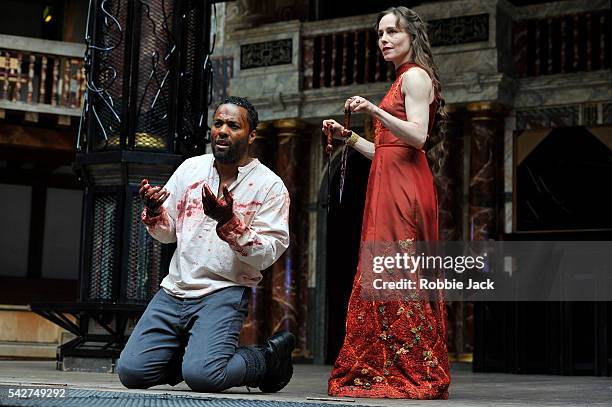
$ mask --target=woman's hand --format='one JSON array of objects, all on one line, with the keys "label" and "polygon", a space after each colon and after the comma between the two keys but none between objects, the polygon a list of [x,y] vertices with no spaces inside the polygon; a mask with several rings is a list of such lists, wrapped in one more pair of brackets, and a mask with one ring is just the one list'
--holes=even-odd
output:
[{"label": "woman's hand", "polygon": [[322,129],[323,133],[328,136],[330,131],[331,131],[333,138],[338,139],[344,139],[350,136],[352,132],[346,129],[341,125],[332,119],[323,120]]},{"label": "woman's hand", "polygon": [[366,99],[360,96],[352,96],[346,100],[345,105],[345,110],[349,108],[351,112],[361,112],[373,115],[378,107],[373,104]]}]

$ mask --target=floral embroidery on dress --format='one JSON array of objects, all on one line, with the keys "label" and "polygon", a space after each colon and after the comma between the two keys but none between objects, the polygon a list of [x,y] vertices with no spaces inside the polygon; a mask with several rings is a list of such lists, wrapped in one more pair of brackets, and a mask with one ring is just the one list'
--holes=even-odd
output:
[{"label": "floral embroidery on dress", "polygon": [[436,356],[435,357],[432,350],[425,350],[427,351],[423,351],[423,355],[424,359],[423,366],[427,367],[426,373],[424,377],[427,380],[432,380],[431,371],[430,369],[438,366],[438,360]]},{"label": "floral embroidery on dress", "polygon": [[409,352],[408,348],[402,346],[401,348],[396,351],[396,354],[400,355],[405,354]]},{"label": "floral embroidery on dress", "polygon": [[410,254],[412,254],[416,253],[416,247],[415,238],[406,238],[408,239],[398,241],[398,245],[402,250],[406,251]]}]

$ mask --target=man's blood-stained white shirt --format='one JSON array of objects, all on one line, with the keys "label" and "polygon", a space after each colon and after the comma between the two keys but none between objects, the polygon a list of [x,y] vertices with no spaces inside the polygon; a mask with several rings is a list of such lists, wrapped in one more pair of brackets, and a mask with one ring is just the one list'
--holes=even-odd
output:
[{"label": "man's blood-stained white shirt", "polygon": [[163,243],[177,242],[177,246],[170,263],[169,272],[160,285],[171,295],[182,298],[196,298],[229,286],[256,286],[262,278],[261,271],[273,264],[289,246],[288,218],[290,201],[288,192],[282,180],[272,171],[255,159],[243,167],[239,167],[236,181],[228,187],[234,199],[234,217],[224,225],[218,226],[216,221],[204,213],[202,203],[202,186],[206,182],[215,195],[219,189],[220,177],[214,165],[214,158],[211,153],[188,159],[179,166],[164,187],[170,194],[164,203],[160,215],[150,216],[145,208],[141,217],[151,236]]}]

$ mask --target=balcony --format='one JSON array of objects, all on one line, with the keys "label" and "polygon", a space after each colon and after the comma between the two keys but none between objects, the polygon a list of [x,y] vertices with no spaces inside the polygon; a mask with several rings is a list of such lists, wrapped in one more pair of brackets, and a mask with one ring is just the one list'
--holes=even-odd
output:
[{"label": "balcony", "polygon": [[609,28],[612,14],[609,9],[540,18],[532,18],[516,21],[513,27],[513,50],[516,72],[518,77],[529,77],[562,73],[584,72],[605,69],[610,69],[612,49],[611,32]]},{"label": "balcony", "polygon": [[70,123],[69,117],[80,116],[86,85],[83,56],[85,51],[85,44],[70,43],[7,35],[0,35],[0,109],[26,112],[26,118],[30,121],[38,121],[38,114],[49,114],[59,116],[59,120]]},{"label": "balcony", "polygon": [[[604,0],[589,2],[558,2],[516,7],[505,1],[462,0],[442,3],[427,3],[414,7],[428,24],[429,38],[442,84],[446,104],[461,105],[474,102],[492,101],[521,109],[540,105],[579,104],[592,99],[600,103],[610,99],[604,83],[610,78],[611,43],[609,26],[611,15],[608,5]],[[249,96],[259,108],[262,120],[273,120],[288,117],[298,117],[315,122],[322,117],[337,117],[346,97],[357,93],[375,102],[380,101],[394,77],[393,67],[381,58],[372,24],[377,15],[363,15],[330,20],[302,22],[296,20],[278,22],[232,32],[225,46],[231,53],[217,56],[219,69],[222,61],[233,64],[233,69],[219,70],[215,80],[228,84],[228,93]],[[586,97],[582,87],[593,89]]]}]

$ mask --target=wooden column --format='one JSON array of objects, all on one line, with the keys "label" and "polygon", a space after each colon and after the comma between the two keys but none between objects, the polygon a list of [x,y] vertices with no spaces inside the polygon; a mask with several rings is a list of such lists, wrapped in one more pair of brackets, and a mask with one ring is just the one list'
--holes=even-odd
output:
[{"label": "wooden column", "polygon": [[438,196],[439,220],[439,241],[454,241],[462,239],[463,186],[464,152],[463,144],[464,140],[463,127],[464,123],[462,112],[451,106],[446,107],[447,114],[446,129],[439,144],[432,149],[433,160],[437,162],[435,173]]},{"label": "wooden column", "polygon": [[[447,117],[445,130],[442,134],[441,140],[428,154],[435,163],[434,170],[438,195],[439,223],[439,241],[460,241],[463,237],[463,215],[464,131],[465,113],[453,106],[446,106]],[[470,305],[460,301],[446,302],[447,309],[448,333],[447,337],[449,353],[457,360],[465,360],[471,356],[471,345],[466,330],[471,313]]]},{"label": "wooden column", "polygon": [[[498,104],[489,102],[469,103],[467,107],[469,113],[468,124],[468,130],[471,134],[470,155],[469,187],[468,232],[469,240],[481,240],[498,239],[498,232],[504,229],[498,227],[503,216],[499,216],[503,203],[502,195],[503,191],[503,156],[502,151],[504,131],[503,108]],[[488,355],[499,353],[499,332],[498,327],[494,326],[496,320],[503,321],[507,316],[512,314],[515,305],[510,303],[496,302],[478,302],[473,304],[474,326],[474,344],[473,365],[474,371],[483,371],[489,363],[486,359]]]},{"label": "wooden column", "polygon": [[[259,286],[252,289],[247,317],[241,331],[240,338],[240,343],[244,345],[261,344],[266,340],[270,333],[268,330],[266,321],[269,317],[269,311],[272,281],[272,268],[262,271],[263,279]],[[274,129],[271,122],[260,122],[257,128],[257,136],[254,143],[250,146],[250,156],[256,158],[269,168],[273,169],[274,147]]]},{"label": "wooden column", "polygon": [[297,338],[297,344],[294,356],[302,356],[306,354],[307,344],[307,306],[308,302],[307,273],[307,256],[308,216],[307,207],[308,191],[310,138],[305,136],[306,128],[305,123],[297,119],[284,119],[273,122],[277,132],[276,172],[283,180],[289,192],[291,201],[290,217],[289,221],[291,241],[290,246],[280,259],[272,267],[272,301],[269,314],[272,322],[272,332],[283,329],[293,332]]},{"label": "wooden column", "polygon": [[468,223],[470,240],[482,240],[497,239],[497,233],[501,230],[498,226],[500,209],[503,202],[499,197],[503,186],[502,181],[503,157],[502,152],[504,131],[503,108],[498,104],[487,102],[469,104],[467,108],[469,113],[468,127],[471,134],[469,185],[469,219]]}]

